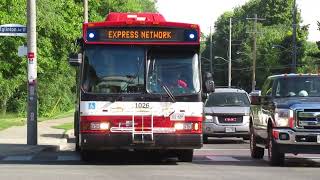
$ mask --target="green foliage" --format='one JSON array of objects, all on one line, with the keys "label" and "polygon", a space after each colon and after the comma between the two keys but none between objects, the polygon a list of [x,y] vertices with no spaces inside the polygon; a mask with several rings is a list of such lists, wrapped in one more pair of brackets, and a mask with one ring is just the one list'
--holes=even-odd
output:
[{"label": "green foliage", "polygon": [[[272,74],[289,73],[292,60],[292,14],[293,0],[251,0],[244,5],[236,8],[231,12],[226,12],[222,14],[215,24],[215,31],[212,36],[213,42],[213,56],[220,56],[228,60],[229,36],[229,18],[232,18],[232,79],[232,84],[236,86],[240,86],[248,91],[251,90],[252,70],[253,44],[253,31],[254,29],[253,20],[246,19],[249,17],[253,18],[256,13],[258,17],[265,20],[259,20],[257,24],[258,33],[257,34],[257,49],[256,76],[257,88],[259,89],[266,77]],[[298,26],[297,33],[297,38],[298,56],[297,60],[300,71],[303,71],[302,59],[306,56],[306,43],[308,27],[302,27]],[[217,85],[226,85],[228,80],[228,76],[227,72],[228,66],[226,62],[220,59],[214,59],[214,66],[215,81]],[[202,52],[202,57],[209,57],[209,47]],[[297,22],[302,22],[299,11],[297,17]],[[208,65],[203,64],[204,69],[209,70]],[[209,37],[206,44],[209,45]]]},{"label": "green foliage", "polygon": [[[81,36],[81,30],[83,18],[82,0],[42,0],[37,2],[37,51],[38,73],[38,79],[39,115],[47,117],[52,116],[58,113],[68,111],[74,107],[75,96],[73,91],[75,84],[75,71],[67,63],[68,54],[73,51],[75,39]],[[27,85],[26,81],[27,73],[27,60],[17,56],[18,46],[26,44],[26,38],[20,37],[0,37],[0,110],[4,113],[7,111],[18,113],[22,116],[26,116],[27,90]],[[90,13],[90,21],[99,21],[104,20],[104,18],[109,11],[131,12],[150,11],[155,12],[155,2],[148,0],[89,0]],[[26,25],[26,0],[0,0],[0,24],[9,24],[13,23]]]},{"label": "green foliage", "polygon": [[53,127],[53,128],[58,129],[63,129],[64,130],[64,134],[69,130],[73,129],[74,127],[74,123],[72,122],[68,123],[65,123],[60,125],[54,126]]}]

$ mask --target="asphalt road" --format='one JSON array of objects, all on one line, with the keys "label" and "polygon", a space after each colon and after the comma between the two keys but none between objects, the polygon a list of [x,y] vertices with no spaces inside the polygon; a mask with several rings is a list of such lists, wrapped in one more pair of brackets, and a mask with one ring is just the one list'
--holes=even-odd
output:
[{"label": "asphalt road", "polygon": [[96,180],[151,180],[189,180],[205,179],[216,180],[241,179],[248,180],[252,179],[267,180],[271,178],[279,180],[284,179],[296,180],[319,179],[320,175],[320,155],[299,155],[298,158],[289,154],[284,167],[269,167],[266,161],[266,157],[262,160],[252,160],[249,155],[249,144],[239,139],[210,139],[209,144],[204,145],[202,149],[195,151],[193,163],[185,163],[177,162],[175,158],[154,158],[154,156],[148,156],[144,153],[127,152],[127,153],[112,154],[112,158],[104,159],[89,163],[81,162],[78,153],[71,151],[74,145],[70,144],[64,151],[58,152],[43,152],[33,157],[19,159],[9,158],[0,160],[0,180],[24,180],[28,179],[37,180],[55,180],[59,179]]}]

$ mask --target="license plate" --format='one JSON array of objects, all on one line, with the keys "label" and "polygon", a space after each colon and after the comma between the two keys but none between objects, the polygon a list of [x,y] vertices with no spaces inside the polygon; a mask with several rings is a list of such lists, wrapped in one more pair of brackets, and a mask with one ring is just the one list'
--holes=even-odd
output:
[{"label": "license plate", "polygon": [[170,120],[173,121],[184,121],[185,119],[185,113],[172,113],[174,114],[170,115]]},{"label": "license plate", "polygon": [[320,143],[320,135],[317,135],[317,143]]},{"label": "license plate", "polygon": [[231,133],[235,132],[235,127],[226,127],[225,130],[226,133]]}]

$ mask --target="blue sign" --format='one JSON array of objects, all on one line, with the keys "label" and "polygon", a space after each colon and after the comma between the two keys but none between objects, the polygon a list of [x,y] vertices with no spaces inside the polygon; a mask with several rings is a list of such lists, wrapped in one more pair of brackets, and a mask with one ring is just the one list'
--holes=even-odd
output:
[{"label": "blue sign", "polygon": [[94,103],[89,103],[89,109],[93,109],[93,111],[96,107],[96,104]]},{"label": "blue sign", "polygon": [[27,34],[27,27],[23,25],[17,24],[7,24],[3,25],[0,25],[0,36],[26,36]]}]

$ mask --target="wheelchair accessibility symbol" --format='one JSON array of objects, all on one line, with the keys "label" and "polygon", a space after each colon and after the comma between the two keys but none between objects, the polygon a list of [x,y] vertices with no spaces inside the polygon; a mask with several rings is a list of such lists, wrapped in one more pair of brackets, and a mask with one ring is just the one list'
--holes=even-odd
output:
[{"label": "wheelchair accessibility symbol", "polygon": [[96,104],[94,103],[89,103],[89,109],[96,109]]}]

